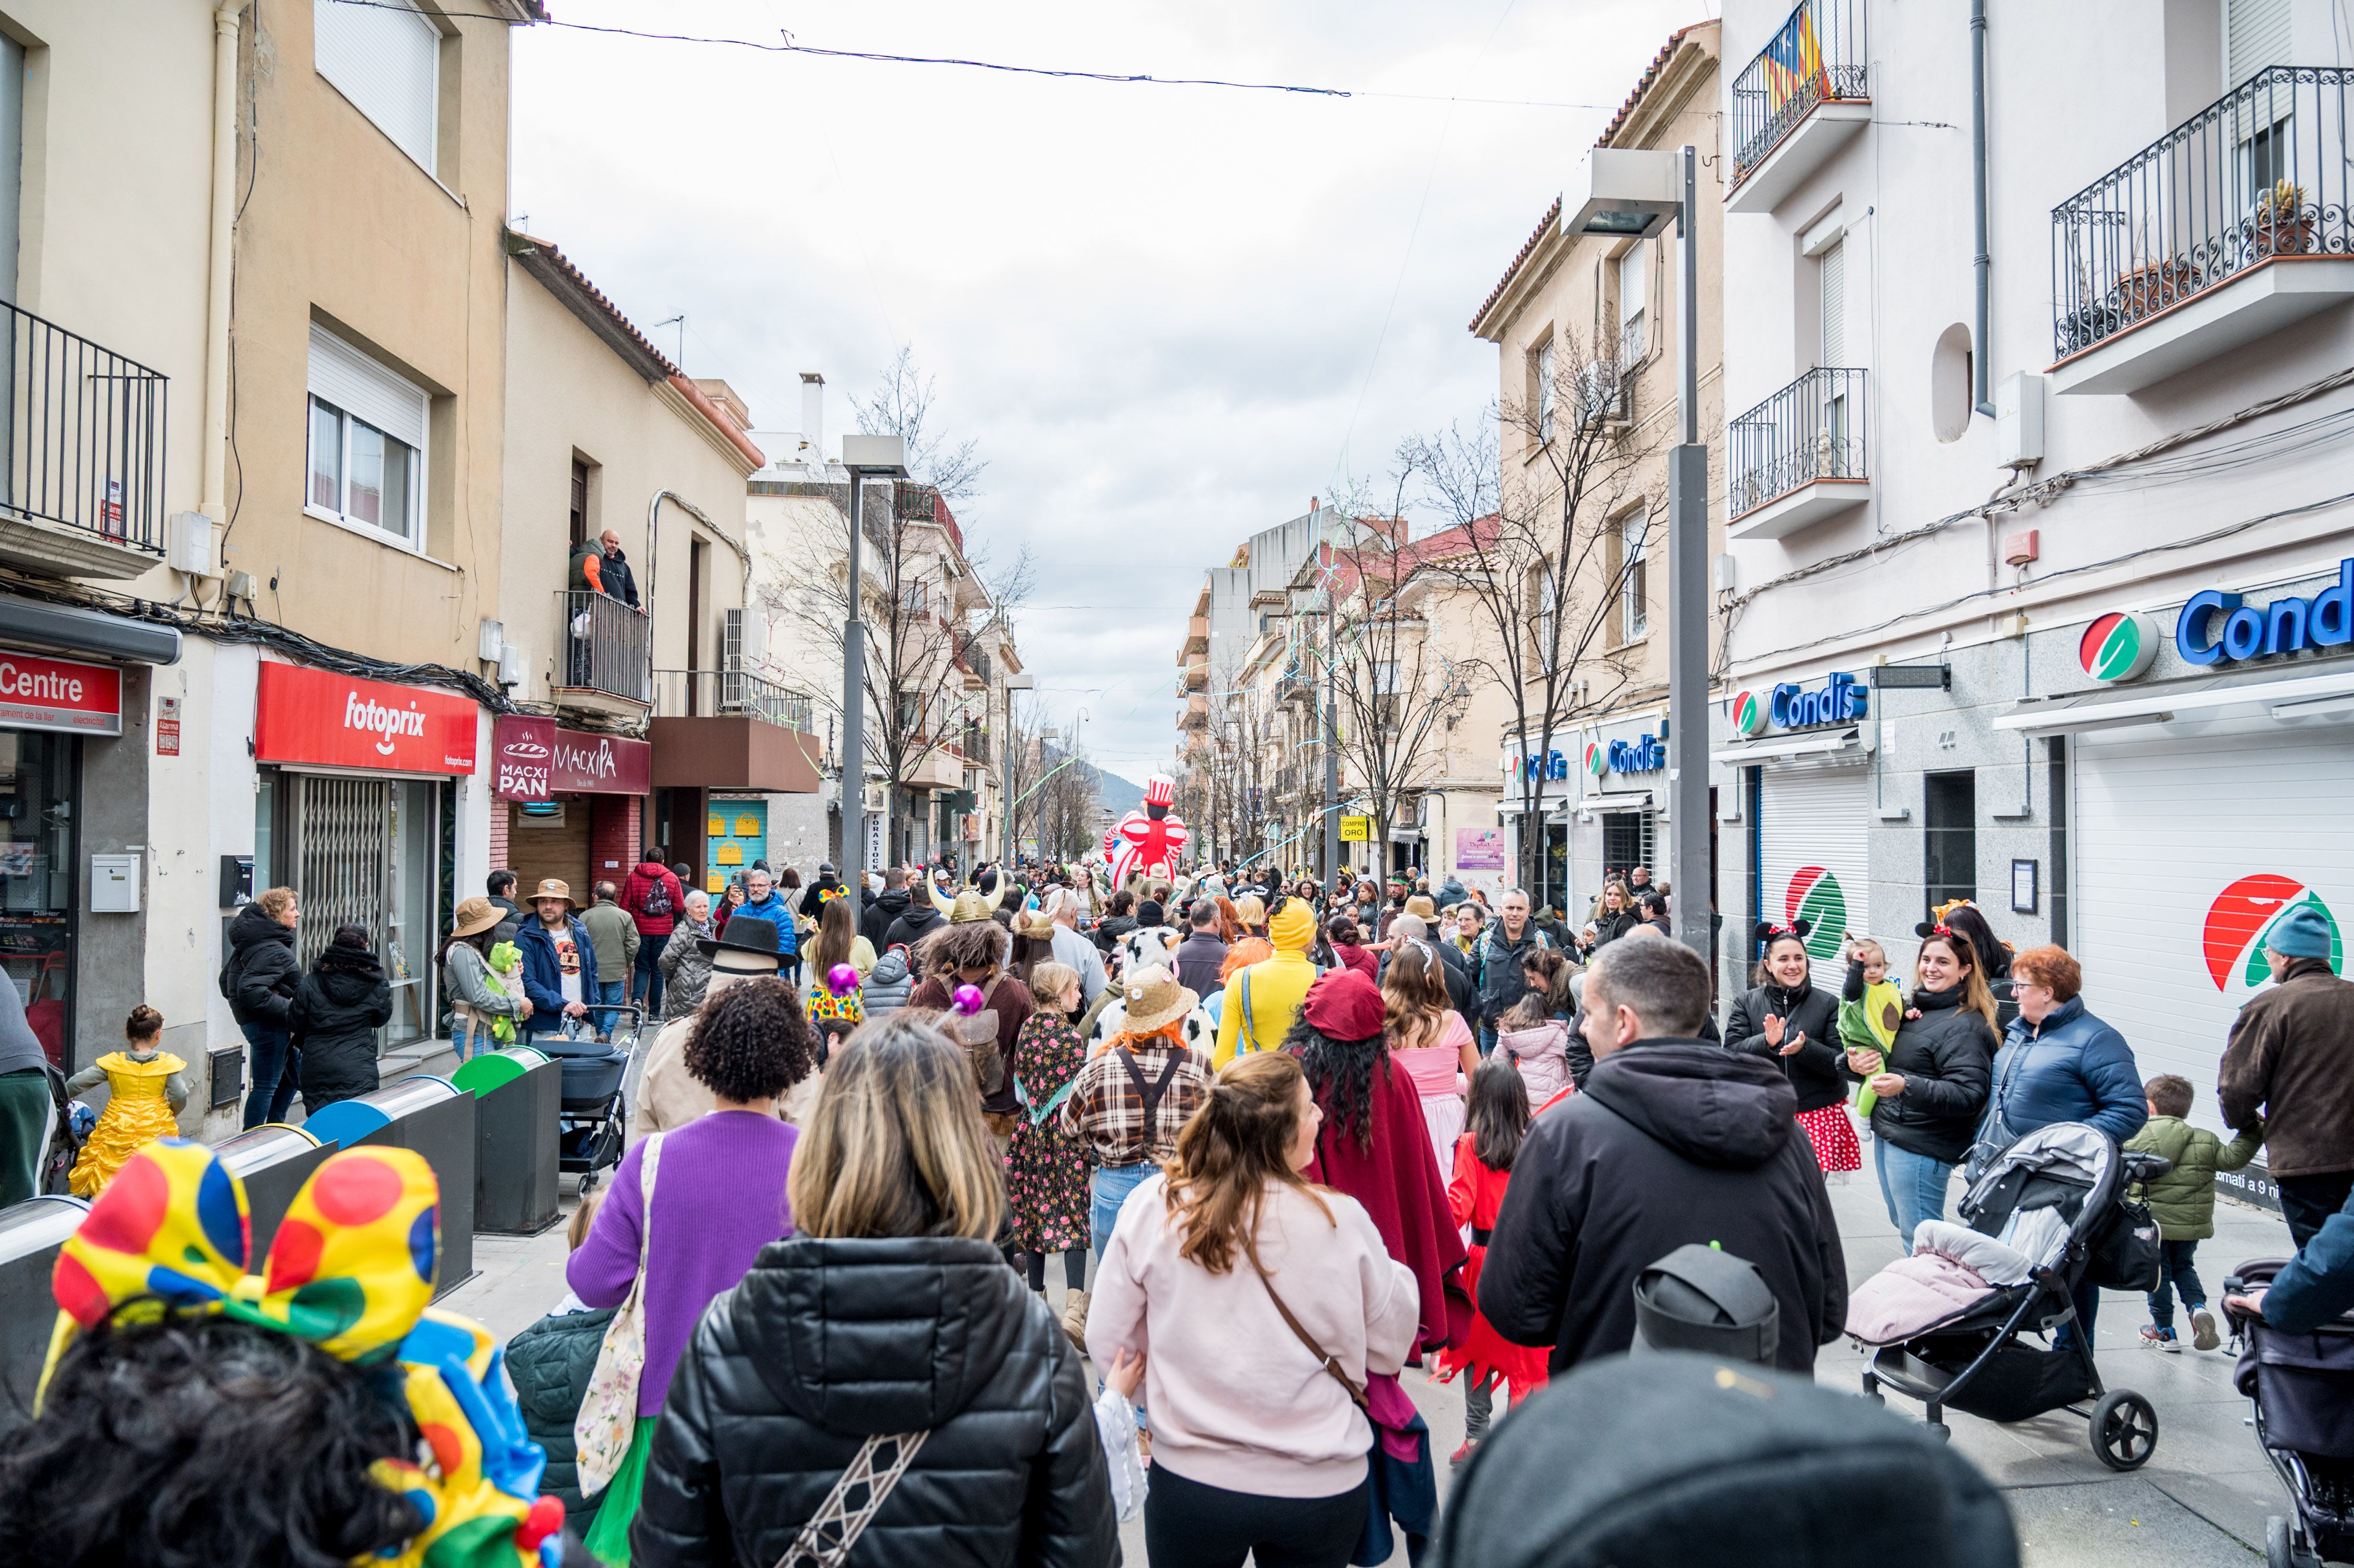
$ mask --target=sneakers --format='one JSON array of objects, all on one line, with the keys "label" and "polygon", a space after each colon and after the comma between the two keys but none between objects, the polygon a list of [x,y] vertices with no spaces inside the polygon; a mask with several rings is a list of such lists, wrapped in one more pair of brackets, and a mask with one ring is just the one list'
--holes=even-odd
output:
[{"label": "sneakers", "polygon": [[1479,1439],[1467,1438],[1460,1446],[1453,1453],[1448,1461],[1451,1468],[1458,1468],[1468,1462],[1479,1444]]},{"label": "sneakers", "polygon": [[2146,1323],[2139,1330],[2140,1340],[2144,1348],[2158,1350],[2169,1353],[2179,1353],[2182,1346],[2172,1328],[2160,1328]]},{"label": "sneakers", "polygon": [[1066,1305],[1062,1319],[1062,1325],[1066,1335],[1082,1355],[1086,1353],[1085,1335],[1088,1308],[1088,1296],[1085,1290],[1068,1290],[1066,1294]]},{"label": "sneakers", "polygon": [[2202,1352],[2217,1350],[2221,1341],[2215,1319],[2208,1309],[2202,1307],[2193,1310],[2191,1314],[2193,1330],[2192,1346]]}]

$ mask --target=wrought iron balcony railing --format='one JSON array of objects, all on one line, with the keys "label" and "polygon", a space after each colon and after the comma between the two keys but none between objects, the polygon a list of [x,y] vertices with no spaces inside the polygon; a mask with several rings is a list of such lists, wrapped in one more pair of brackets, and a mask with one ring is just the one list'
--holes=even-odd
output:
[{"label": "wrought iron balcony railing", "polygon": [[661,717],[755,717],[780,727],[806,734],[813,734],[812,700],[808,694],[791,692],[747,672],[665,670],[655,672],[656,686],[654,715]]},{"label": "wrought iron balcony railing", "polygon": [[1858,481],[1869,479],[1867,372],[1861,369],[1824,367],[1811,370],[1731,423],[1728,472],[1728,517],[1734,518],[1820,480]]},{"label": "wrought iron balcony railing", "polygon": [[559,589],[557,596],[561,620],[562,687],[575,690],[592,691],[642,704],[650,702],[650,617],[599,591]]},{"label": "wrought iron balcony railing", "polygon": [[2349,92],[2354,69],[2291,66],[2266,69],[2052,211],[2056,357],[2073,355],[2278,257],[2347,256],[2354,248],[2349,194],[2354,143],[2349,133]]},{"label": "wrought iron balcony railing", "polygon": [[5,334],[8,382],[0,430],[0,505],[28,517],[88,532],[116,543],[164,553],[163,512],[167,424],[168,377],[13,305],[0,303],[0,334]]},{"label": "wrought iron balcony railing", "polygon": [[1861,100],[1869,97],[1865,0],[1802,0],[1767,45],[1744,69],[1732,87],[1734,184],[1744,179],[1815,107],[1825,101]]}]

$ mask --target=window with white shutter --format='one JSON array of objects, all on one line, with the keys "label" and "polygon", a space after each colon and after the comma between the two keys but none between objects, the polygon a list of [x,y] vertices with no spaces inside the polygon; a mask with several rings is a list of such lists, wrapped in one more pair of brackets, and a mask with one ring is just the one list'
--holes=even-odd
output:
[{"label": "window with white shutter", "polygon": [[1617,260],[1621,363],[1631,366],[1642,360],[1648,349],[1648,287],[1650,249],[1648,242],[1638,241]]},{"label": "window with white shutter", "polygon": [[429,174],[436,172],[440,51],[443,37],[432,22],[404,0],[314,0],[314,62],[320,73]]},{"label": "window with white shutter", "polygon": [[2226,90],[2235,89],[2266,69],[2291,63],[2291,0],[2225,0],[2224,29]]},{"label": "window with white shutter", "polygon": [[1827,247],[1819,256],[1820,285],[1821,365],[1829,367],[1848,367],[1846,338],[1846,314],[1844,296],[1844,240]]},{"label": "window with white shutter", "polygon": [[334,521],[382,534],[410,548],[423,547],[422,496],[429,402],[428,393],[315,323],[311,330],[308,382],[310,403],[305,510]]}]

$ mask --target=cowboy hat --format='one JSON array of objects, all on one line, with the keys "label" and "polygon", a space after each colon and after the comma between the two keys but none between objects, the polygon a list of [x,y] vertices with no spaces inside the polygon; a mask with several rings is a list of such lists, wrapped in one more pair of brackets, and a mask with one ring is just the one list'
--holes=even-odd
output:
[{"label": "cowboy hat", "polygon": [[1124,1032],[1136,1035],[1148,1035],[1188,1015],[1199,1003],[1198,993],[1182,985],[1170,969],[1157,968],[1143,969],[1126,980],[1122,987],[1125,1012]]},{"label": "cowboy hat", "polygon": [[534,904],[547,898],[561,898],[569,906],[577,906],[569,891],[568,885],[560,879],[555,878],[542,879],[527,901]]},{"label": "cowboy hat", "polygon": [[507,912],[492,904],[487,896],[476,895],[460,902],[455,910],[452,937],[461,938],[472,936],[493,927],[507,917]]},{"label": "cowboy hat", "polygon": [[737,915],[729,919],[718,937],[697,938],[697,948],[708,958],[723,950],[758,955],[780,960],[783,955],[777,923],[754,916]]}]

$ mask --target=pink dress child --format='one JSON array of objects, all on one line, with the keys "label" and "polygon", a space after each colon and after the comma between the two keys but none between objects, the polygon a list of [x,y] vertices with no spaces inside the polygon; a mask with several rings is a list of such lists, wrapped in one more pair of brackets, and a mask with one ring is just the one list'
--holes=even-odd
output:
[{"label": "pink dress child", "polygon": [[1391,1050],[1392,1059],[1405,1067],[1418,1094],[1441,1180],[1451,1179],[1454,1152],[1467,1120],[1460,1065],[1463,1048],[1474,1039],[1460,1014],[1448,1011],[1437,1044]]}]

